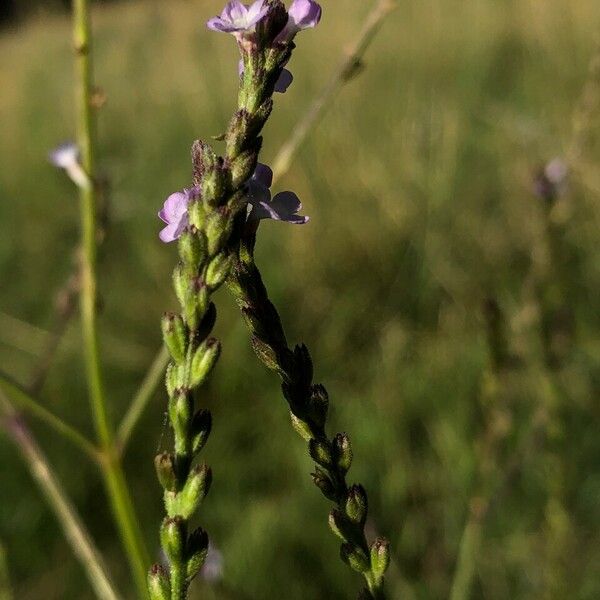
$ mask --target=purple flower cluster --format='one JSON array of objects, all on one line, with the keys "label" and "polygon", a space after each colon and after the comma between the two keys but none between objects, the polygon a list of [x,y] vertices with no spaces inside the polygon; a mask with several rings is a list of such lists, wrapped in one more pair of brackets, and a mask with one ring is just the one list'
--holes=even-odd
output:
[{"label": "purple flower cluster", "polygon": [[[256,0],[252,5],[246,5],[238,0],[233,0],[227,3],[220,16],[213,17],[207,23],[207,27],[215,31],[233,34],[238,40],[250,38],[254,35],[257,26],[269,13],[270,7],[265,0]],[[314,27],[319,23],[321,16],[321,6],[313,0],[294,0],[288,12],[288,22],[277,38],[276,42],[287,43],[301,30]]]},{"label": "purple flower cluster", "polygon": [[[293,224],[304,224],[309,221],[309,217],[296,214],[301,210],[302,205],[297,195],[290,191],[281,192],[272,197],[270,189],[273,178],[273,171],[266,165],[259,163],[252,177],[247,183],[247,194],[249,209],[247,220],[254,222],[265,219],[287,222]],[[198,198],[199,194],[198,188],[194,187],[172,194],[167,198],[158,214],[159,218],[167,224],[159,233],[160,240],[167,243],[177,240],[189,224],[188,215],[188,207],[190,202]]]}]

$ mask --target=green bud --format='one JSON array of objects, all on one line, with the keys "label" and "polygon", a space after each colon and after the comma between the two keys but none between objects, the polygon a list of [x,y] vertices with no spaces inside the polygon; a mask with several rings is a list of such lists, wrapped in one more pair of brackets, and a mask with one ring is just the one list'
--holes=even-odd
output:
[{"label": "green bud", "polygon": [[180,389],[176,390],[174,395],[169,401],[168,409],[170,421],[174,431],[175,441],[175,448],[177,453],[185,454],[187,449],[187,443],[192,415],[193,401],[188,390]]},{"label": "green bud", "polygon": [[167,367],[165,380],[168,396],[172,397],[177,389],[183,386],[185,382],[185,365],[178,365],[174,363],[170,363]]},{"label": "green bud", "polygon": [[348,564],[353,569],[359,573],[367,573],[370,569],[370,565],[369,558],[364,551],[359,547],[349,543],[346,543],[341,546],[340,553],[342,560]]},{"label": "green bud", "polygon": [[251,148],[238,155],[231,163],[230,167],[232,178],[232,186],[236,188],[242,185],[251,178],[256,168],[258,160],[258,155],[255,149]]},{"label": "green bud", "polygon": [[290,413],[292,424],[297,433],[306,441],[310,441],[313,437],[313,433],[309,424],[297,416],[291,411]]},{"label": "green bud", "polygon": [[341,511],[333,508],[329,514],[329,525],[334,534],[338,536],[342,541],[347,542],[351,540],[355,537],[355,529],[353,525]]},{"label": "green bud", "polygon": [[155,460],[155,466],[158,479],[164,490],[174,491],[177,487],[177,478],[175,473],[173,456],[167,453],[156,455]]},{"label": "green bud", "polygon": [[261,361],[269,369],[278,371],[279,367],[277,359],[277,353],[273,348],[256,336],[254,334],[251,339],[251,344],[256,354]]},{"label": "green bud", "polygon": [[349,469],[351,465],[353,456],[350,441],[346,434],[338,433],[335,437],[333,441],[334,458],[337,465],[343,473],[346,473]]},{"label": "green bud", "polygon": [[194,455],[199,453],[205,445],[211,432],[212,424],[212,417],[210,411],[201,408],[194,416],[191,427],[192,443],[192,451]]},{"label": "green bud", "polygon": [[173,284],[176,295],[182,307],[185,303],[189,285],[189,281],[186,275],[185,270],[182,263],[179,263],[175,268],[173,272]]},{"label": "green bud", "polygon": [[314,473],[311,474],[314,483],[321,491],[325,497],[332,501],[336,501],[337,499],[335,488],[329,476],[323,471],[317,467]]},{"label": "green bud", "polygon": [[[206,212],[205,206],[201,199],[194,199],[188,205],[188,218],[191,226],[196,228],[198,236],[203,236],[202,232],[205,226]],[[202,238],[203,245],[205,242],[204,238]]]},{"label": "green bud", "polygon": [[345,507],[346,514],[351,521],[362,526],[363,526],[366,520],[368,509],[368,502],[366,492],[362,485],[358,484],[359,485],[354,485],[349,489]]},{"label": "green bud", "polygon": [[332,461],[331,449],[328,442],[323,440],[311,439],[309,442],[309,454],[313,460],[322,466],[327,467],[331,467]]},{"label": "green bud", "polygon": [[329,402],[328,394],[324,386],[319,384],[311,386],[311,396],[309,402],[309,407],[310,415],[319,428],[324,428],[326,421],[328,412]]},{"label": "green bud", "polygon": [[209,541],[207,533],[202,529],[198,527],[189,537],[187,550],[186,554],[187,558],[186,565],[186,575],[188,582],[192,580],[195,577],[202,567],[206,559],[208,552]]},{"label": "green bud", "polygon": [[161,545],[169,561],[176,564],[181,563],[184,559],[187,530],[185,520],[178,516],[171,518],[167,518],[163,520],[160,530]]},{"label": "green bud", "polygon": [[163,567],[157,564],[153,565],[148,574],[148,588],[150,600],[171,600],[171,590],[169,578],[167,573]]},{"label": "green bud", "polygon": [[221,157],[218,157],[210,146],[204,142],[197,140],[192,147],[192,156],[194,176],[194,182],[200,189],[202,198],[210,205],[216,206],[223,195],[226,182],[225,177],[226,171],[223,167],[223,161]]},{"label": "green bud", "polygon": [[228,276],[233,262],[233,254],[225,251],[216,255],[211,261],[208,266],[205,279],[208,286],[214,289],[219,287],[225,280]]},{"label": "green bud", "polygon": [[371,568],[373,573],[377,579],[381,579],[384,575],[390,563],[390,553],[389,542],[383,538],[378,538],[371,546],[370,550],[371,564]]},{"label": "green bud", "polygon": [[171,313],[165,313],[162,319],[162,328],[164,341],[172,357],[176,362],[180,363],[184,362],[187,342],[186,327],[181,316]]},{"label": "green bud", "polygon": [[214,367],[220,355],[221,345],[219,341],[215,338],[207,338],[199,347],[195,352],[191,364],[191,386],[195,387],[201,384],[206,378]]},{"label": "green bud", "polygon": [[193,468],[181,492],[177,495],[178,509],[178,514],[188,519],[195,513],[202,501],[208,493],[212,480],[212,471],[207,465],[200,465]]},{"label": "green bud", "polygon": [[219,252],[226,244],[231,234],[233,226],[233,220],[230,211],[227,207],[219,207],[213,211],[207,216],[205,233],[207,238],[208,246],[208,252],[209,256],[213,256]]},{"label": "green bud", "polygon": [[184,264],[196,268],[202,261],[206,252],[206,246],[203,235],[198,235],[198,230],[194,227],[187,227],[181,235],[179,239],[178,246],[180,257]]}]

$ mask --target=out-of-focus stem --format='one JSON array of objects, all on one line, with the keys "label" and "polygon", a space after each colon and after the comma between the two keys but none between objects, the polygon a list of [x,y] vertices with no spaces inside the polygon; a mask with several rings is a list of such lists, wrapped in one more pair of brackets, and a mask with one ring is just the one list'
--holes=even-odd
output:
[{"label": "out-of-focus stem", "polygon": [[379,0],[368,15],[362,28],[351,47],[346,51],[340,63],[331,76],[328,82],[322,91],[314,100],[309,109],[295,127],[289,139],[282,147],[275,158],[273,166],[274,182],[288,171],[294,156],[312,128],[321,116],[336,93],[354,74],[360,66],[361,59],[382,25],[385,18],[397,5],[396,0]]},{"label": "out-of-focus stem", "polygon": [[115,590],[106,572],[102,559],[85,527],[62,487],[43,453],[22,418],[1,390],[0,401],[1,423],[8,434],[19,448],[33,476],[60,523],[66,537],[83,567],[98,598],[102,600],[118,600],[120,597]]},{"label": "out-of-focus stem", "polygon": [[48,410],[38,402],[16,383],[12,379],[0,372],[0,387],[19,407],[38,419],[44,422],[58,433],[73,443],[93,460],[97,462],[99,459],[99,453],[94,444],[78,431]]},{"label": "out-of-focus stem", "polygon": [[126,484],[119,457],[115,451],[111,426],[108,417],[99,356],[96,312],[97,294],[96,267],[97,250],[96,231],[96,194],[94,149],[95,145],[95,117],[92,105],[93,77],[91,54],[92,41],[88,0],[73,0],[73,38],[76,57],[76,99],[78,115],[77,124],[77,141],[81,156],[82,165],[89,178],[89,184],[80,187],[80,203],[82,247],[81,258],[81,282],[80,305],[87,384],[95,427],[103,452],[102,470],[114,517],[121,535],[140,597],[146,598],[146,568],[149,560],[131,498]]},{"label": "out-of-focus stem", "polygon": [[170,358],[168,350],[163,346],[154,359],[141,384],[139,389],[135,395],[128,410],[119,426],[116,438],[116,447],[121,454],[125,453],[127,445],[134,429],[161,381]]}]

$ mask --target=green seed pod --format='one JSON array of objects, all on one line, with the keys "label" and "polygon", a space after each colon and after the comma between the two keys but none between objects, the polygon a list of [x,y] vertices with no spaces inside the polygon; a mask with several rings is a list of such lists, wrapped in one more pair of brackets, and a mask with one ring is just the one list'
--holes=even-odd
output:
[{"label": "green seed pod", "polygon": [[216,255],[209,264],[207,269],[205,279],[208,286],[214,289],[218,288],[225,280],[229,275],[233,261],[233,254],[224,251]]},{"label": "green seed pod", "polygon": [[201,408],[194,416],[191,427],[192,445],[192,451],[194,455],[198,454],[206,444],[212,428],[212,417],[210,411]]},{"label": "green seed pod", "polygon": [[359,485],[354,485],[349,489],[345,507],[346,514],[351,521],[361,526],[363,526],[366,520],[368,509],[368,502],[366,492],[362,485],[358,484]]},{"label": "green seed pod", "polygon": [[212,471],[207,465],[200,465],[193,468],[188,477],[183,489],[178,495],[179,514],[188,520],[196,511],[208,492],[212,481]]},{"label": "green seed pod", "polygon": [[186,276],[186,272],[182,263],[179,263],[175,268],[173,272],[173,283],[175,292],[178,299],[182,307],[185,303],[189,285],[189,280]]},{"label": "green seed pod", "polygon": [[370,569],[370,563],[369,558],[363,550],[359,547],[349,543],[346,543],[341,546],[340,553],[342,560],[348,564],[353,569],[359,573],[367,573]]},{"label": "green seed pod", "polygon": [[290,413],[292,424],[297,433],[306,441],[310,441],[314,437],[310,425],[305,421],[291,412]]},{"label": "green seed pod", "polygon": [[338,433],[333,440],[334,458],[338,466],[343,473],[347,472],[351,466],[353,454],[349,438],[346,434]]},{"label": "green seed pod", "polygon": [[309,453],[312,459],[320,465],[326,467],[330,467],[332,464],[332,457],[330,445],[327,441],[312,439],[309,442]]},{"label": "green seed pod", "polygon": [[279,367],[277,359],[277,355],[274,349],[255,335],[252,335],[251,344],[256,354],[261,361],[269,369],[278,371]]},{"label": "green seed pod", "polygon": [[[188,217],[190,225],[196,228],[198,236],[203,236],[202,232],[204,228],[206,216],[206,211],[205,206],[200,197],[199,199],[192,200],[188,205]],[[202,242],[205,243],[204,237]]]},{"label": "green seed pod", "polygon": [[167,557],[171,563],[179,564],[184,560],[187,531],[187,527],[185,521],[181,517],[177,517],[164,519],[160,531],[161,545]]},{"label": "green seed pod", "polygon": [[338,536],[342,541],[347,542],[354,537],[354,530],[352,524],[339,509],[332,509],[329,514],[329,525],[334,534]]},{"label": "green seed pod", "polygon": [[209,541],[207,533],[202,528],[198,528],[189,536],[186,554],[187,559],[186,564],[186,577],[189,582],[195,577],[202,567],[206,559],[208,552]]},{"label": "green seed pod", "polygon": [[155,456],[155,466],[158,479],[164,490],[173,491],[177,488],[177,478],[175,473],[173,456],[167,453],[163,453]]},{"label": "green seed pod", "polygon": [[169,578],[167,573],[163,567],[157,564],[153,565],[148,574],[148,588],[150,600],[171,600],[171,590]]},{"label": "green seed pod", "polygon": [[213,338],[208,338],[196,351],[192,359],[191,365],[190,382],[192,387],[196,387],[202,383],[210,373],[215,365],[220,355],[221,345],[217,339]]},{"label": "green seed pod", "polygon": [[378,538],[371,546],[370,550],[371,568],[373,573],[377,579],[381,579],[384,575],[390,563],[390,553],[389,542],[383,538]]},{"label": "green seed pod", "polygon": [[230,167],[232,178],[232,186],[236,188],[242,185],[252,177],[256,168],[258,160],[258,154],[255,148],[253,147],[238,155],[231,163]]},{"label": "green seed pod", "polygon": [[171,313],[165,313],[162,320],[163,339],[173,359],[178,363],[182,363],[185,358],[187,339],[187,333],[185,324],[181,316]]}]

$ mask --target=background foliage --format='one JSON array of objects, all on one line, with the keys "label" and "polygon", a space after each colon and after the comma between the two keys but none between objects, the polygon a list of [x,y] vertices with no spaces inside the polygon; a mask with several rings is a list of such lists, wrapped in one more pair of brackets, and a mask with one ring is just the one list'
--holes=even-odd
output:
[{"label": "background foliage", "polygon": [[[426,3],[406,0],[392,16],[368,54],[364,71],[343,90],[326,118],[312,134],[280,186],[297,191],[312,222],[302,229],[267,223],[260,230],[258,260],[292,340],[305,341],[312,350],[318,379],[326,382],[332,397],[334,428],[352,433],[356,458],[352,475],[370,490],[372,527],[390,537],[395,556],[388,583],[392,598],[447,598],[469,507],[491,495],[516,456],[518,466],[487,514],[477,558],[473,598],[600,598],[600,442],[598,436],[600,369],[598,294],[600,280],[598,135],[592,135],[555,227],[559,260],[550,260],[545,207],[531,192],[532,174],[540,164],[567,151],[572,137],[572,120],[600,24],[600,6],[593,0],[433,0]],[[188,149],[195,138],[221,133],[234,105],[237,61],[232,41],[205,31],[202,22],[216,11],[220,2],[128,2],[99,8],[95,14],[97,78],[108,97],[100,115],[101,166],[111,183],[108,233],[101,260],[102,340],[114,420],[120,417],[160,344],[159,314],[176,305],[169,284],[175,249],[158,243],[156,213],[166,195],[190,182]],[[212,491],[202,509],[202,521],[225,557],[223,582],[215,587],[198,582],[197,597],[234,598],[350,598],[357,585],[336,558],[337,542],[325,529],[327,506],[311,483],[305,449],[292,431],[276,380],[258,364],[231,299],[221,291],[218,335],[224,343],[224,355],[203,397],[216,422],[205,457],[216,473]],[[78,234],[76,199],[72,185],[46,163],[46,151],[73,134],[69,21],[46,14],[0,36],[0,365],[26,384],[55,319],[54,297],[72,269]],[[12,445],[0,436],[0,537],[16,599],[91,598],[85,577]],[[297,80],[278,105],[266,133],[265,157],[272,158],[321,86],[368,11],[370,3],[342,0],[326,4],[321,28],[302,37],[292,65]],[[50,432],[34,427],[123,587],[127,574],[96,471]],[[125,465],[150,544],[156,550],[161,506],[152,461],[161,439],[165,394],[160,390],[135,434]],[[90,432],[76,322],[69,327],[41,396],[45,404]],[[564,299],[575,325],[559,342],[560,365],[548,367],[540,337],[539,281],[546,299]],[[507,317],[511,352],[519,356],[518,365],[491,375],[482,306],[491,296]],[[492,454],[485,449],[490,434],[499,440]]]}]

